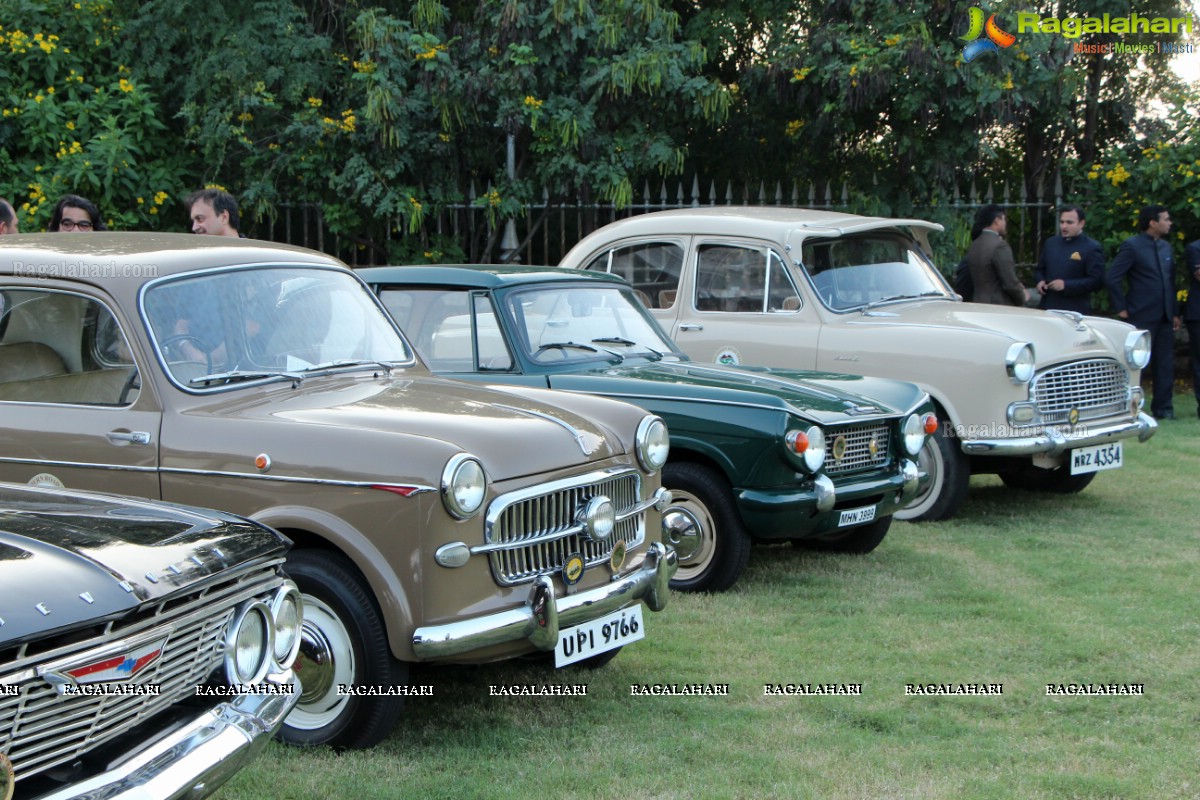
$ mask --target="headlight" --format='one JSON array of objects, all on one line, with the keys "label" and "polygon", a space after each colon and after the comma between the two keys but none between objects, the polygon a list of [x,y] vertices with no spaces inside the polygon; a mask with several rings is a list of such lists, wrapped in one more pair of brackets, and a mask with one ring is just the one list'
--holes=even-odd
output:
[{"label": "headlight", "polygon": [[451,515],[459,519],[466,519],[478,512],[485,498],[487,485],[487,476],[480,462],[473,457],[465,454],[458,454],[449,460],[443,472],[441,482],[441,492],[444,505]]},{"label": "headlight", "polygon": [[811,472],[816,472],[823,466],[826,454],[825,438],[822,430],[817,426],[812,426],[803,432],[796,430],[789,431],[785,437],[785,443],[791,452],[802,457],[806,469]]},{"label": "headlight", "polygon": [[1005,359],[1006,369],[1011,381],[1016,384],[1028,383],[1034,375],[1035,361],[1034,351],[1031,343],[1017,342],[1009,346]]},{"label": "headlight", "polygon": [[654,473],[661,469],[667,461],[669,453],[669,440],[666,426],[662,419],[654,416],[646,416],[639,425],[636,434],[636,451],[638,460],[645,472]]},{"label": "headlight", "polygon": [[286,669],[291,666],[297,655],[301,641],[301,628],[303,612],[303,603],[299,590],[293,582],[287,581],[277,592],[271,603],[271,612],[275,630],[273,654],[275,664],[281,669]]},{"label": "headlight", "polygon": [[1126,360],[1130,367],[1137,370],[1141,370],[1148,364],[1151,353],[1151,341],[1149,333],[1143,330],[1135,330],[1127,334],[1124,347]]},{"label": "headlight", "polygon": [[259,682],[267,675],[273,653],[274,632],[271,611],[263,601],[254,601],[241,609],[226,632],[224,657],[226,676],[231,684],[253,685]]},{"label": "headlight", "polygon": [[912,414],[904,422],[902,432],[904,448],[909,455],[916,456],[924,445],[926,437],[936,431],[937,425],[937,418],[932,414],[921,415]]}]

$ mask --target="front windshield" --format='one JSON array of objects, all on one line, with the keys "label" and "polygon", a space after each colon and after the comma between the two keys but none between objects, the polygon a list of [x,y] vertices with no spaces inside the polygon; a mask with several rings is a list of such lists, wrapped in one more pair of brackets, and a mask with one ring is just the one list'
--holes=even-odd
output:
[{"label": "front windshield", "polygon": [[506,299],[507,313],[514,320],[519,342],[515,343],[535,362],[546,364],[562,362],[597,360],[620,361],[632,356],[664,357],[677,355],[674,345],[630,293],[614,286],[573,286],[538,287],[511,293]]},{"label": "front windshield", "polygon": [[827,307],[835,311],[859,309],[871,304],[921,297],[952,297],[951,292],[933,265],[919,252],[911,241],[897,234],[879,232],[860,235],[806,240],[802,246],[802,263],[818,296]]},{"label": "front windshield", "polygon": [[167,371],[177,383],[195,389],[230,383],[234,380],[303,375],[317,369],[339,368],[359,364],[384,366],[413,359],[405,343],[364,286],[351,275],[335,270],[288,267],[264,267],[210,272],[154,284],[144,294],[143,307],[149,330]]}]

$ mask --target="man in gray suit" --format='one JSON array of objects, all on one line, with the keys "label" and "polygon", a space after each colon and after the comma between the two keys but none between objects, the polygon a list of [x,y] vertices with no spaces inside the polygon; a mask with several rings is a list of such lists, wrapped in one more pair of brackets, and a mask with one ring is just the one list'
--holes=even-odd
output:
[{"label": "man in gray suit", "polygon": [[966,258],[974,289],[973,302],[988,303],[1021,307],[1026,304],[1028,297],[1027,292],[1016,276],[1015,260],[1011,248],[1003,237],[1006,232],[1006,214],[999,205],[991,204],[982,207],[976,215],[975,230],[978,232],[967,253]]}]

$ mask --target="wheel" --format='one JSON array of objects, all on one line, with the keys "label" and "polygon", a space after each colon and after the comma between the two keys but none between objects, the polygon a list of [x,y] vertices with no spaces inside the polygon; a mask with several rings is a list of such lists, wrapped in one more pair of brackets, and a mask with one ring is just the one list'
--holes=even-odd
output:
[{"label": "wheel", "polygon": [[1011,488],[1060,494],[1070,494],[1080,492],[1089,485],[1096,476],[1095,472],[1072,475],[1068,466],[1046,469],[1033,466],[1031,462],[1014,469],[1004,471],[998,474],[1005,485]]},{"label": "wheel", "polygon": [[816,537],[791,540],[795,546],[805,549],[828,552],[863,554],[873,551],[882,541],[890,528],[892,516],[885,516],[870,523]]},{"label": "wheel", "polygon": [[898,519],[912,521],[934,521],[947,519],[955,515],[965,500],[970,478],[970,459],[961,450],[957,438],[950,434],[948,421],[940,418],[937,432],[928,438],[917,458],[919,469],[929,475],[928,483],[913,501],[894,515]]},{"label": "wheel", "polygon": [[301,699],[284,723],[279,736],[287,743],[301,745],[326,745],[343,748],[367,748],[379,742],[390,732],[402,709],[403,696],[358,696],[338,694],[338,686],[383,687],[408,685],[408,667],[392,657],[380,613],[359,572],[349,560],[337,552],[321,550],[297,550],[288,555],[285,570],[301,590],[304,606],[301,647],[295,666],[302,685]]},{"label": "wheel", "polygon": [[679,559],[678,571],[670,583],[671,588],[683,591],[721,591],[733,585],[748,563],[751,541],[735,509],[731,490],[724,478],[705,466],[684,462],[667,464],[663,471],[663,485],[672,491],[674,500],[664,514],[667,525],[667,544],[675,548]]}]

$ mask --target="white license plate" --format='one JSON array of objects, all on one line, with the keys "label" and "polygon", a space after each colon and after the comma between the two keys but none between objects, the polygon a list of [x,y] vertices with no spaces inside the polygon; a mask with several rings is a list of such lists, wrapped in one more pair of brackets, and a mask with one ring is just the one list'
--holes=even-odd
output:
[{"label": "white license plate", "polygon": [[645,627],[641,603],[595,620],[561,631],[555,652],[555,667],[561,667],[645,638]]},{"label": "white license plate", "polygon": [[855,509],[842,510],[838,525],[840,527],[863,524],[874,520],[876,512],[876,506],[868,506]]},{"label": "white license plate", "polygon": [[1070,470],[1072,475],[1095,472],[1101,470],[1120,468],[1123,464],[1123,455],[1122,442],[1118,441],[1111,443],[1070,450]]}]

